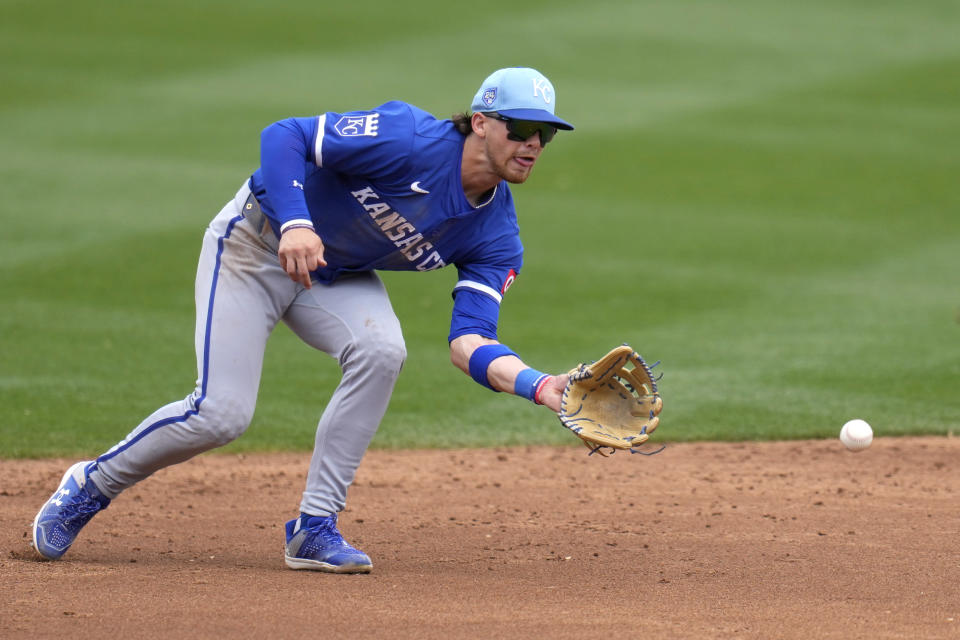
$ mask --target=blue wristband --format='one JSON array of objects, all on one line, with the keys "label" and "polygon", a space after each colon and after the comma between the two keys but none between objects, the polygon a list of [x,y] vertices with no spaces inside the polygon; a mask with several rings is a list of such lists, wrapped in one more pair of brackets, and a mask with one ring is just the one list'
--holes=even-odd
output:
[{"label": "blue wristband", "polygon": [[474,350],[469,360],[469,371],[472,378],[480,384],[492,390],[497,391],[490,384],[487,375],[487,371],[491,362],[497,358],[510,355],[517,356],[507,345],[498,344],[481,345]]},{"label": "blue wristband", "polygon": [[538,404],[541,404],[539,400],[539,392],[546,381],[551,376],[532,368],[527,368],[517,374],[514,387],[514,393]]}]

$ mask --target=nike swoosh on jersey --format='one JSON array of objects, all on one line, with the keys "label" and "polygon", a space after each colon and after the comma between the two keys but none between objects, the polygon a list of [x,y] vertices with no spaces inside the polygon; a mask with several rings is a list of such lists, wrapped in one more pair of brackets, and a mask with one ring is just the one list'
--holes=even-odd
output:
[{"label": "nike swoosh on jersey", "polygon": [[412,191],[423,194],[428,194],[429,191],[421,187],[420,181],[416,181],[410,184],[410,188]]}]

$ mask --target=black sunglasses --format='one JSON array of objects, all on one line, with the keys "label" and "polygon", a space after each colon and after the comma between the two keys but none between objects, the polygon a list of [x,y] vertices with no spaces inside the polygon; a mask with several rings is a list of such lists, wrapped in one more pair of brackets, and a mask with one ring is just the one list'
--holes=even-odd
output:
[{"label": "black sunglasses", "polygon": [[497,112],[488,112],[483,115],[505,122],[508,133],[507,138],[513,141],[524,142],[536,133],[540,134],[541,145],[544,146],[552,140],[557,132],[557,128],[547,123],[534,121],[522,120],[513,119],[502,115]]}]

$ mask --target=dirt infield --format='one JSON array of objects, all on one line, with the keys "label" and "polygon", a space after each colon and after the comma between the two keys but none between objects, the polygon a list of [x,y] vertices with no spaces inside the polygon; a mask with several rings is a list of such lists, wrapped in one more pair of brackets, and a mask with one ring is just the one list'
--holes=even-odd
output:
[{"label": "dirt infield", "polygon": [[0,461],[0,519],[2,530],[0,638],[78,637],[413,638],[934,638],[960,638],[960,438],[880,438],[866,453],[850,454],[838,442],[804,441],[763,444],[674,444],[658,456],[587,457],[583,447],[368,453],[340,521],[346,537],[374,558],[373,574],[349,576],[289,571],[282,562],[282,524],[295,513],[309,456],[302,454],[241,456],[207,455],[164,471],[125,493],[89,524],[64,560],[55,563],[35,561],[28,545],[28,525],[71,461]]}]

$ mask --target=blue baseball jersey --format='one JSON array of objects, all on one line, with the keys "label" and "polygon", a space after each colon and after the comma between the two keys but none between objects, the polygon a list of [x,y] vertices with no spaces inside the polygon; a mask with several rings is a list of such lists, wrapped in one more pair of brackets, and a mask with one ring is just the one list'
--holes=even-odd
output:
[{"label": "blue baseball jersey", "polygon": [[342,113],[328,112],[317,117],[287,119],[266,127],[261,138],[261,166],[250,178],[250,186],[278,236],[290,225],[311,225],[324,242],[326,265],[311,274],[320,282],[333,282],[341,273],[376,270],[428,271],[454,264],[458,272],[449,340],[472,333],[496,339],[501,298],[521,270],[523,253],[512,196],[504,181],[476,208],[465,197],[461,179],[461,163],[464,138],[450,120],[441,120],[409,104],[393,100],[370,111]]}]

